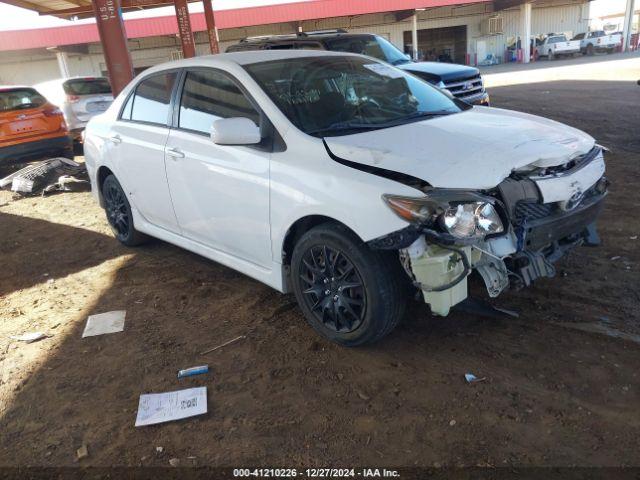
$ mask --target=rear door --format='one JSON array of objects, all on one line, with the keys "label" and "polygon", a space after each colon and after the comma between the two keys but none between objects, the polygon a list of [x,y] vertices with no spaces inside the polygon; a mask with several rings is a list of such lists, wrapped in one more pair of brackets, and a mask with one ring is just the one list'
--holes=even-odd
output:
[{"label": "rear door", "polygon": [[168,137],[171,118],[171,101],[179,71],[174,70],[148,76],[141,81],[126,101],[118,121],[114,122],[107,140],[109,151],[107,155],[116,163],[118,179],[123,186],[132,204],[149,223],[169,231],[178,233],[179,229],[171,201],[165,167],[165,145]]},{"label": "rear door", "polygon": [[67,101],[74,116],[80,121],[85,122],[95,115],[104,112],[109,107],[113,100],[111,86],[106,78],[93,78],[87,77],[67,80],[63,84],[63,88],[65,92]]},{"label": "rear door", "polygon": [[203,68],[187,70],[179,101],[178,114],[167,143],[167,174],[176,215],[184,236],[200,243],[263,267],[270,267],[272,261],[269,216],[269,174],[271,146],[243,146],[217,145],[209,138],[213,120],[232,117],[247,117],[257,124],[261,124],[261,115],[253,102],[234,79],[218,69]]}]

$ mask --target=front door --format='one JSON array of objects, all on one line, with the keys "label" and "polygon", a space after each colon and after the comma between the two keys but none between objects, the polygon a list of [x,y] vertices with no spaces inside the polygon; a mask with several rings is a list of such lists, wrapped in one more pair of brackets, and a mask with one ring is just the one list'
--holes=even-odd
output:
[{"label": "front door", "polygon": [[200,243],[263,267],[271,268],[271,251],[269,213],[269,170],[270,152],[259,146],[226,146],[214,144],[210,138],[211,123],[218,118],[247,117],[259,125],[260,115],[254,105],[227,74],[215,69],[196,69],[187,72],[179,102],[177,128],[171,130],[166,147],[167,176],[176,216],[184,236]]}]

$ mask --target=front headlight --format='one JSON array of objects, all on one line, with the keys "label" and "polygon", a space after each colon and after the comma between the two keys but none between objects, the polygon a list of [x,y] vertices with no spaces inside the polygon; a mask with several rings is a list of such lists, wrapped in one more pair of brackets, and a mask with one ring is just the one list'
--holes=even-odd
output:
[{"label": "front headlight", "polygon": [[483,202],[473,202],[471,203],[462,203],[447,209],[440,217],[440,222],[443,228],[454,237],[463,239],[475,237],[483,237],[487,235],[500,233],[504,231],[504,227],[499,215],[491,203]]},{"label": "front headlight", "polygon": [[[487,201],[480,201],[483,197],[479,195],[461,192],[449,193],[442,191],[431,197],[408,197],[392,195],[383,195],[383,199],[389,208],[398,216],[409,223],[421,225],[439,225],[442,230],[459,239],[483,238],[487,235],[496,234],[504,232],[504,226],[500,217],[493,204]],[[478,201],[474,201],[468,198],[471,194]]]}]

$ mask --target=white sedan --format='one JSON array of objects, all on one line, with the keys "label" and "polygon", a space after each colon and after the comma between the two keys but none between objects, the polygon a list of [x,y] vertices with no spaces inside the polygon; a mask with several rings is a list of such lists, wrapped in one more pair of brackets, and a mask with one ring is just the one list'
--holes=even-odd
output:
[{"label": "white sedan", "polygon": [[244,273],[282,292],[294,292],[300,307],[311,326],[328,339],[351,346],[379,340],[400,322],[412,292],[421,296],[434,314],[443,315],[467,297],[467,277],[475,269],[483,278],[490,296],[495,297],[505,289],[525,287],[538,278],[554,276],[554,262],[575,245],[598,243],[594,225],[607,193],[602,150],[588,134],[549,120],[517,112],[469,105],[398,69],[366,56],[321,51],[258,51],[206,56],[164,64],[143,72],[117,98],[107,112],[92,119],[86,130],[85,153],[94,191],[118,240],[132,247],[150,236],[176,244]]}]

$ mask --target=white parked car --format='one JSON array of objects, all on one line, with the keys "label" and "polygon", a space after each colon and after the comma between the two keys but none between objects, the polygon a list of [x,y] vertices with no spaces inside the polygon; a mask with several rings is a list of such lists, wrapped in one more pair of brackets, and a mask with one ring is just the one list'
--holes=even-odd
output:
[{"label": "white parked car", "polygon": [[62,110],[71,135],[76,140],[80,140],[83,131],[88,121],[94,116],[107,110],[113,101],[111,86],[107,78],[103,77],[74,77],[70,78],[53,80],[37,84],[34,88],[42,94],[53,104],[57,106]]},{"label": "white parked car", "polygon": [[561,56],[571,56],[580,52],[581,45],[579,40],[568,40],[564,34],[557,35],[549,35],[536,45],[535,50],[536,57],[546,57],[549,61]]},{"label": "white parked car", "polygon": [[116,237],[126,245],[137,245],[148,235],[179,245],[244,273],[284,293],[293,291],[308,322],[321,334],[346,346],[379,340],[399,323],[412,290],[421,296],[435,314],[444,315],[467,296],[467,276],[475,269],[483,278],[492,298],[508,287],[521,288],[538,278],[554,276],[554,262],[575,245],[598,243],[594,225],[607,193],[602,150],[588,134],[553,121],[507,110],[471,106],[392,66],[366,56],[322,51],[271,50],[232,53],[171,62],[145,71],[119,95],[107,112],[91,120],[86,130],[85,153],[92,184]]}]

